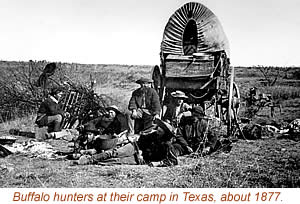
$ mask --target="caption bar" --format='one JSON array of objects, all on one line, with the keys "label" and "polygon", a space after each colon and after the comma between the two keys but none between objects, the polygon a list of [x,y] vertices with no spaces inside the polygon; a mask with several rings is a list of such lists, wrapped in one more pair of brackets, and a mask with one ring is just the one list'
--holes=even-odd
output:
[{"label": "caption bar", "polygon": [[159,204],[170,203],[244,203],[269,203],[267,204],[276,203],[289,203],[287,201],[292,199],[297,193],[297,189],[118,189],[120,190],[112,189],[101,189],[100,191],[97,189],[84,189],[80,190],[76,189],[50,189],[49,191],[46,189],[27,189],[25,190],[21,189],[17,189],[11,192],[9,199],[9,203],[50,203],[155,203]]}]

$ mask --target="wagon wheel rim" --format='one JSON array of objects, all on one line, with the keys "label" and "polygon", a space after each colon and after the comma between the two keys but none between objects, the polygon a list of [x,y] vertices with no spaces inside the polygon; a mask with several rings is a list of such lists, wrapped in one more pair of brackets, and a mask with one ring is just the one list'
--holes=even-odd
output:
[{"label": "wagon wheel rim", "polygon": [[161,73],[160,67],[156,65],[156,66],[153,67],[152,72],[153,87],[157,92],[159,96],[160,101],[162,110],[161,113],[161,117],[163,113],[163,103],[165,92],[165,88],[163,84],[163,77]]},{"label": "wagon wheel rim", "polygon": [[240,92],[238,87],[236,83],[234,81],[233,83],[233,95],[232,93],[233,100],[232,109],[234,109],[237,115],[239,113],[240,107]]},{"label": "wagon wheel rim", "polygon": [[162,77],[161,72],[159,66],[156,65],[153,69],[152,72],[152,77],[154,88],[158,93],[160,92],[161,84]]},{"label": "wagon wheel rim", "polygon": [[230,78],[229,91],[228,98],[227,117],[227,135],[228,137],[231,136],[232,130],[234,130],[234,120],[237,120],[237,116],[240,108],[240,93],[237,85],[234,81],[234,68],[233,66],[232,71]]}]

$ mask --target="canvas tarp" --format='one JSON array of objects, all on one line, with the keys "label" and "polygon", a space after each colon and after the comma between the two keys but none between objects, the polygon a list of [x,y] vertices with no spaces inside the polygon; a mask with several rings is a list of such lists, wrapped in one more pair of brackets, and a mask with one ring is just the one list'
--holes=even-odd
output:
[{"label": "canvas tarp", "polygon": [[[182,55],[186,54],[184,50],[184,39],[195,34],[196,39],[194,40],[195,48],[195,52],[214,52],[222,50],[225,50],[227,55],[229,56],[229,46],[227,38],[219,21],[214,13],[203,5],[195,2],[191,2],[184,5],[176,11],[170,18],[165,28],[161,45],[161,53],[164,54]],[[187,27],[191,27],[191,31],[187,32]]]}]

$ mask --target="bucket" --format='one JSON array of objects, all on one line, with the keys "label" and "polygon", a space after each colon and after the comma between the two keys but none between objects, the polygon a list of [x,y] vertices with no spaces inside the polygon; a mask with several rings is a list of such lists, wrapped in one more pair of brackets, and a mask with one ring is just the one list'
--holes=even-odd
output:
[{"label": "bucket", "polygon": [[115,148],[118,141],[118,138],[116,138],[112,135],[101,135],[97,136],[97,137],[94,142],[95,146],[95,148],[98,152],[102,150],[107,150]]}]

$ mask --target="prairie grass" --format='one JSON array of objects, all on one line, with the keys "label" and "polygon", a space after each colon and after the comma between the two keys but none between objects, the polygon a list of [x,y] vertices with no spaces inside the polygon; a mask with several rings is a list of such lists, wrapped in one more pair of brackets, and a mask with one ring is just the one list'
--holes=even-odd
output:
[{"label": "prairie grass", "polygon": [[300,89],[299,87],[287,86],[283,86],[277,85],[279,86],[272,86],[264,87],[264,90],[262,90],[266,93],[271,93],[274,100],[281,99],[281,100],[284,99],[284,100],[291,99],[300,98]]},{"label": "prairie grass", "polygon": [[11,129],[20,129],[24,131],[34,131],[35,129],[35,123],[36,115],[34,114],[32,114],[30,115],[18,118],[14,120],[5,122],[4,123],[0,123],[0,131],[3,132],[7,132]]},{"label": "prairie grass", "polygon": [[115,187],[125,187],[129,188],[152,187],[158,188],[175,187],[179,188],[224,187],[300,187],[299,178],[300,174],[299,170],[300,166],[299,154],[300,148],[299,143],[289,140],[278,140],[274,138],[248,142],[246,141],[239,141],[235,143],[230,153],[216,153],[208,157],[193,158],[187,157],[180,157],[179,165],[174,167],[160,168],[155,168],[144,165],[123,165],[107,166],[95,165],[73,166],[66,160],[45,160],[38,158],[31,158],[21,155],[11,155],[4,159],[0,159],[1,164],[0,169],[0,186],[5,187],[71,187],[100,187],[104,188]]}]

